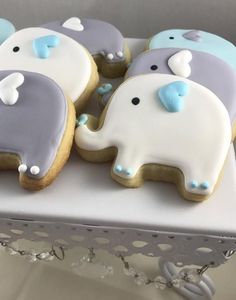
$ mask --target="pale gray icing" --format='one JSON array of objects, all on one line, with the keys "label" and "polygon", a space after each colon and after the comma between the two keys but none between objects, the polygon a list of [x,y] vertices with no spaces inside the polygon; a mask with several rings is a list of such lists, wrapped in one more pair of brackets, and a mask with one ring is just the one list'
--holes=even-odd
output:
[{"label": "pale gray icing", "polygon": [[[55,82],[47,77],[40,74],[23,71],[0,71],[0,80],[13,73],[18,72],[24,75],[24,81],[22,85],[17,88],[19,95],[17,102],[13,105],[6,105],[0,100],[0,152],[7,153],[13,153],[19,155],[22,164],[27,165],[26,175],[35,178],[41,178],[46,174],[52,165],[55,158],[63,136],[67,120],[68,107],[67,102],[61,89]],[[31,166],[38,166],[40,170],[39,174],[33,176],[30,172]]]},{"label": "pale gray icing", "polygon": [[183,34],[183,37],[187,39],[192,41],[199,42],[201,38],[201,35],[199,30],[193,30],[189,31]]},{"label": "pale gray icing", "polygon": [[[225,106],[229,114],[231,121],[236,121],[236,73],[231,66],[216,56],[203,52],[191,50],[192,56],[192,60],[190,61],[191,73],[188,79],[192,80],[206,87],[216,94]],[[127,77],[135,76],[141,74],[152,73],[173,74],[168,65],[168,59],[173,55],[184,49],[174,48],[162,48],[160,49],[154,49],[142,53],[133,60],[127,72]],[[159,66],[157,70],[150,70],[153,65]]]},{"label": "pale gray icing", "polygon": [[83,31],[77,31],[63,27],[64,21],[56,21],[41,25],[41,27],[49,29],[66,35],[73,39],[87,48],[91,55],[95,56],[99,54],[105,57],[111,53],[115,57],[110,61],[115,62],[123,61],[125,57],[118,57],[117,52],[124,51],[124,39],[120,31],[116,27],[109,23],[102,21],[93,19],[81,18],[80,19],[84,29]]}]

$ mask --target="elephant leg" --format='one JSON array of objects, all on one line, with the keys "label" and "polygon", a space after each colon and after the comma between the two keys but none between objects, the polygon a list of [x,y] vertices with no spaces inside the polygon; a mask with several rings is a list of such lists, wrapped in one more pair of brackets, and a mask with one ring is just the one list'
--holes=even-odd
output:
[{"label": "elephant leg", "polygon": [[45,142],[44,144],[42,140],[40,142],[33,147],[29,147],[25,149],[21,156],[21,163],[18,168],[19,173],[23,173],[29,177],[36,178],[40,178],[44,176],[48,171],[53,164],[54,161],[57,153],[57,148],[53,151],[50,144],[49,144]]},{"label": "elephant leg", "polygon": [[118,153],[115,161],[113,167],[113,172],[117,175],[121,177],[127,178],[131,178],[135,177],[136,174],[141,166],[140,161],[137,156],[137,150],[125,149],[118,149]]},{"label": "elephant leg", "polygon": [[202,161],[197,165],[192,165],[190,161],[188,165],[185,164],[185,168],[182,169],[184,175],[185,181],[185,189],[190,192],[193,193],[197,194],[208,195],[212,193],[216,184],[218,180],[224,164],[220,164],[219,161],[215,160],[210,157],[209,157],[207,161],[203,162]]}]

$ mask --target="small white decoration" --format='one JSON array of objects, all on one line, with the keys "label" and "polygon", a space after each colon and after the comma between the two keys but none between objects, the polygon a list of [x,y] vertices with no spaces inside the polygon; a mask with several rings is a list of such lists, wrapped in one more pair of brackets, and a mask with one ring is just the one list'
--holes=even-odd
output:
[{"label": "small white decoration", "polygon": [[173,73],[176,75],[186,78],[190,76],[191,72],[191,68],[189,64],[192,59],[192,53],[188,50],[182,50],[170,57],[168,61],[168,65]]},{"label": "small white decoration", "polygon": [[117,57],[122,58],[123,58],[124,55],[122,51],[119,51],[116,53]]},{"label": "small white decoration", "polygon": [[21,164],[18,168],[19,173],[25,173],[27,170],[27,165],[23,164]]},{"label": "small white decoration", "polygon": [[19,73],[12,73],[0,81],[0,98],[5,105],[13,105],[17,102],[19,95],[17,88],[22,85],[24,81],[24,77],[23,74]]},{"label": "small white decoration", "polygon": [[37,166],[32,166],[30,169],[30,171],[32,175],[36,175],[39,174],[40,170],[41,169]]},{"label": "small white decoration", "polygon": [[107,59],[109,60],[113,60],[114,56],[112,53],[108,53],[110,54],[107,54]]},{"label": "small white decoration", "polygon": [[80,19],[76,17],[71,17],[73,18],[70,18],[66,21],[63,23],[62,27],[76,31],[82,31],[84,30],[84,26],[81,24],[81,20]]}]

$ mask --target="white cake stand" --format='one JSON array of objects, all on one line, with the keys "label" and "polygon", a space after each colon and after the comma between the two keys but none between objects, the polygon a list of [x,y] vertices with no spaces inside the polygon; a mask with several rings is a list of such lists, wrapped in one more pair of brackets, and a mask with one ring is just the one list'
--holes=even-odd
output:
[{"label": "white cake stand", "polygon": [[[228,156],[222,180],[212,197],[207,201],[200,203],[196,203],[182,199],[173,184],[150,182],[146,182],[141,188],[135,189],[124,188],[110,178],[111,163],[101,164],[93,164],[81,160],[73,150],[69,161],[59,176],[51,186],[42,191],[33,193],[24,190],[18,185],[18,172],[0,172],[0,237],[2,241],[12,242],[21,239],[47,241],[55,245],[60,245],[66,248],[80,246],[97,249],[104,249],[116,255],[121,254],[125,256],[135,253],[141,253],[148,256],[162,257],[160,264],[162,271],[166,278],[171,278],[175,271],[170,262],[177,266],[191,265],[216,267],[227,261],[232,252],[236,247],[236,174],[234,149],[232,145]],[[214,293],[212,282],[205,274],[202,280],[201,286],[180,288],[179,292],[189,299],[210,299]],[[134,55],[143,50],[145,44],[145,40],[127,39]],[[93,103],[88,111],[98,112],[97,105]],[[120,80],[114,80],[113,84],[118,84]]]}]

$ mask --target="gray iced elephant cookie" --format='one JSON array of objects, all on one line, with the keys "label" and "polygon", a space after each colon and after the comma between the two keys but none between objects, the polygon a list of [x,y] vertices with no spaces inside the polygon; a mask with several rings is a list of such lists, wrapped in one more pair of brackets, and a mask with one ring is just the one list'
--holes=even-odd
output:
[{"label": "gray iced elephant cookie", "polygon": [[109,23],[99,20],[74,17],[64,21],[56,21],[41,25],[41,27],[56,31],[68,36],[84,46],[94,58],[98,66],[99,70],[103,76],[113,78],[123,76],[127,68],[127,66],[130,60],[130,52],[121,33],[116,27]]},{"label": "gray iced elephant cookie", "polygon": [[88,115],[81,115],[78,121],[78,126],[75,132],[75,141],[78,151],[83,158],[92,161],[104,161],[115,159],[112,169],[112,177],[120,183],[128,187],[139,187],[144,180],[158,180],[175,182],[183,197],[192,200],[204,200],[212,194],[224,165],[231,142],[231,126],[228,114],[224,106],[218,97],[208,89],[190,80],[177,76],[165,74],[146,74],[136,76],[128,79],[116,90],[102,115],[98,121]]},{"label": "gray iced elephant cookie", "polygon": [[33,190],[37,190],[45,187],[50,184],[61,170],[69,155],[72,144],[75,120],[75,113],[73,103],[65,98],[64,94],[59,86],[52,80],[40,74],[22,71],[0,71],[0,169],[18,169],[20,176],[20,184],[25,188]]},{"label": "gray iced elephant cookie", "polygon": [[235,127],[236,115],[236,72],[228,63],[213,55],[199,51],[178,49],[176,48],[163,48],[161,49],[155,49],[142,53],[134,59],[127,72],[126,78],[141,74],[152,73],[172,74],[184,77],[194,81],[206,87],[210,90],[215,93],[225,106],[229,114],[233,127]]}]

